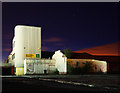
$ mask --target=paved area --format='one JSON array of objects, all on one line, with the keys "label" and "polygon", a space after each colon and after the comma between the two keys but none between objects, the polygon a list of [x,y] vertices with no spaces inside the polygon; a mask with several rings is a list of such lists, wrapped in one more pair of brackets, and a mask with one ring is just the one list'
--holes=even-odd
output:
[{"label": "paved area", "polygon": [[77,75],[75,76],[71,76],[59,78],[56,79],[59,80],[74,82],[88,84],[99,87],[103,87],[116,88],[120,88],[120,76],[118,75]]},{"label": "paved area", "polygon": [[34,75],[16,76],[10,75],[8,76],[0,76],[1,77],[2,77],[3,90],[4,92],[11,91],[43,91],[81,91],[91,91],[98,92],[99,89],[99,92],[104,92],[108,93],[110,92],[119,93],[120,91],[120,84],[119,75]]}]

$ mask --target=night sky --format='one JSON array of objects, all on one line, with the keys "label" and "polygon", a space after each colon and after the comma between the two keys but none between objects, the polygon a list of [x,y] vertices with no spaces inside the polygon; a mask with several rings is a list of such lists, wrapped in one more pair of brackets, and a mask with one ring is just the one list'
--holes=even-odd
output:
[{"label": "night sky", "polygon": [[81,3],[83,2],[75,3],[68,3],[70,2],[64,3],[51,3],[53,2],[47,3],[41,3],[43,2],[35,3],[12,3],[8,2],[10,3],[3,3],[2,6],[2,28],[3,32],[2,33],[2,48],[3,48],[2,52],[3,60],[5,60],[10,53],[12,48],[12,41],[14,34],[14,28],[16,25],[20,25],[37,26],[42,28],[42,50],[45,51],[54,51],[59,50],[57,49],[63,50],[67,48],[71,49],[72,51],[76,51],[81,49],[99,46],[116,42],[118,42],[118,16],[119,18],[118,11],[118,3],[90,3]]}]

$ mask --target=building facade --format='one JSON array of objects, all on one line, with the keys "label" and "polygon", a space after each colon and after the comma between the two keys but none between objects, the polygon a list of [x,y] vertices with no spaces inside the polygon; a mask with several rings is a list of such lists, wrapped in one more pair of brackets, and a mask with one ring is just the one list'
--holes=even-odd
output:
[{"label": "building facade", "polygon": [[[52,70],[58,69],[59,73],[65,73],[67,72],[66,67],[67,66],[66,63],[66,57],[62,55],[64,55],[60,50],[55,52],[55,53],[52,58],[53,59],[41,59],[41,27],[38,27],[28,26],[19,25],[15,27],[15,33],[14,33],[15,35],[13,39],[12,46],[13,44],[13,49],[9,56],[8,55],[9,63],[11,63],[15,68],[15,74],[18,75],[31,74],[35,73],[38,74],[43,74],[46,70],[46,74],[48,71],[48,73],[55,72]],[[40,66],[37,66],[38,65]]]},{"label": "building facade", "polygon": [[[75,55],[75,58],[71,58],[67,59],[67,58],[60,50],[56,51],[53,53],[46,53],[43,55],[41,55],[41,27],[39,27],[27,26],[19,25],[15,27],[15,35],[12,42],[13,49],[9,56],[8,57],[9,63],[11,63],[13,67],[14,65],[15,70],[15,74],[17,75],[34,74],[48,74],[53,73],[57,70],[59,73],[60,74],[65,74],[69,71],[68,70],[67,66],[69,65],[73,67],[74,68],[78,67],[83,68],[87,62],[92,64],[91,68],[93,69],[93,72],[98,72],[100,71],[106,73],[107,71],[107,63],[108,62],[99,60],[91,59],[92,58],[88,59],[77,58]],[[43,56],[48,57],[46,58],[40,58]],[[78,56],[81,57],[82,55]],[[85,56],[86,58],[86,55]]]}]

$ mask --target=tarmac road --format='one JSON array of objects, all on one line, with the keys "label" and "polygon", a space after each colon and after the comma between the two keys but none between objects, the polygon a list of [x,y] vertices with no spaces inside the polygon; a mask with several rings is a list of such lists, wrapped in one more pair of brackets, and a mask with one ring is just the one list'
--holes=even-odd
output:
[{"label": "tarmac road", "polygon": [[47,81],[41,80],[37,77],[33,78],[19,77],[2,77],[2,93],[17,92],[27,92],[27,93],[31,92],[35,93],[36,92],[73,92],[71,91],[76,92],[94,92],[99,93],[97,92],[106,93],[110,93],[112,92],[117,93],[117,92],[101,88],[97,88],[91,87],[80,86],[68,84],[64,84],[51,81]]}]

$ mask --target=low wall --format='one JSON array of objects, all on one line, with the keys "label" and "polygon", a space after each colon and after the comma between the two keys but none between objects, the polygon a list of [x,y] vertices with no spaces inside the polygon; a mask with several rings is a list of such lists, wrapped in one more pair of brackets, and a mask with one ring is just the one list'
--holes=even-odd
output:
[{"label": "low wall", "polygon": [[[102,72],[106,73],[107,71],[107,62],[105,61],[96,60],[92,59],[67,59],[67,64],[74,68],[81,68],[81,69],[85,66],[87,62],[90,63],[91,71],[89,72]],[[69,72],[69,71],[68,70],[68,72]]]},{"label": "low wall", "polygon": [[55,69],[55,60],[49,59],[41,59],[37,60],[33,59],[25,59],[24,62],[24,74],[47,74],[54,73]]}]

